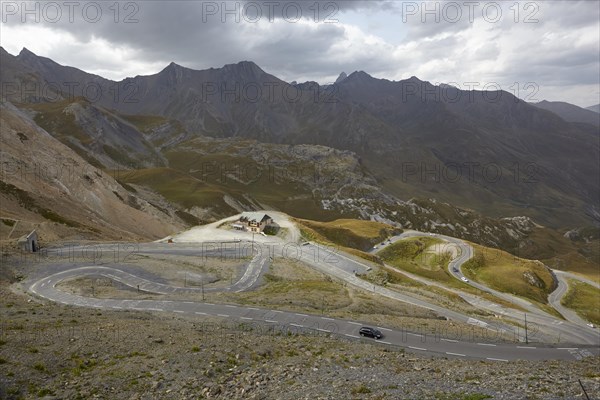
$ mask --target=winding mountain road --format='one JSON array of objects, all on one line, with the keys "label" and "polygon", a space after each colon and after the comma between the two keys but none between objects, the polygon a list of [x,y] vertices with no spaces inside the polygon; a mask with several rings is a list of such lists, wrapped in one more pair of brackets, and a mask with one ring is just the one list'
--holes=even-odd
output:
[{"label": "winding mountain road", "polygon": [[589,322],[584,320],[574,311],[562,305],[562,300],[568,291],[568,283],[567,278],[581,281],[599,289],[600,289],[600,285],[593,281],[575,274],[557,270],[553,270],[556,277],[558,285],[554,292],[549,295],[548,300],[550,304],[554,308],[569,321],[582,326],[584,325],[588,326]]},{"label": "winding mountain road", "polygon": [[[464,275],[460,267],[473,256],[473,248],[467,243],[460,239],[440,234],[426,233],[411,230],[405,232],[390,239],[391,243],[412,237],[432,237],[440,239],[453,245],[458,249],[456,257],[452,259],[448,265],[449,274],[464,283],[526,309],[529,313],[527,316],[528,322],[533,323],[544,329],[548,336],[559,337],[566,340],[597,345],[600,344],[600,332],[594,328],[590,328],[587,322],[582,319],[573,311],[561,305],[561,300],[567,290],[567,284],[563,276],[583,281],[596,287],[600,286],[595,282],[575,274],[556,270],[551,270],[558,277],[558,287],[548,297],[549,302],[567,321],[563,321],[545,312],[528,301],[517,296],[495,290],[472,280],[465,282],[461,279]],[[501,313],[518,321],[525,319],[523,314],[514,309],[503,307],[492,303],[492,309],[484,302],[475,303],[469,300],[467,293],[460,291],[460,295],[471,304],[490,310],[502,310]],[[391,244],[386,242],[370,252],[375,254]],[[404,272],[411,278],[423,281],[418,276]],[[439,283],[430,282],[428,284],[435,284],[452,291],[454,290]]]},{"label": "winding mountain road", "polygon": [[[113,268],[90,266],[59,272],[39,280],[29,287],[30,292],[48,300],[68,305],[115,310],[133,310],[160,313],[185,314],[191,316],[212,316],[237,320],[247,323],[260,323],[297,333],[314,331],[338,336],[352,340],[359,340],[358,330],[365,324],[358,321],[346,320],[308,314],[226,304],[217,304],[187,301],[158,300],[100,299],[80,296],[58,290],[55,286],[64,280],[89,275],[96,275],[112,277],[129,286],[136,287],[140,282],[139,278]],[[491,341],[481,342],[474,341],[467,332],[461,337],[448,337],[434,336],[419,332],[379,327],[384,334],[384,338],[377,342],[386,345],[399,346],[414,352],[440,355],[448,357],[486,359],[492,361],[508,361],[520,359],[539,360],[547,359],[568,360],[579,359],[600,354],[599,347],[577,346],[552,347],[544,345],[524,345],[500,343],[494,343],[494,336],[490,334]]]},{"label": "winding mountain road", "polygon": [[[475,342],[466,330],[464,337],[433,336],[420,332],[380,327],[386,337],[378,343],[403,347],[408,350],[460,358],[464,357],[503,361],[519,359],[575,359],[600,354],[598,333],[590,328],[558,320],[537,309],[531,316],[531,322],[560,331],[564,342],[576,343],[557,347],[541,343],[529,344],[522,343],[512,344],[501,343],[495,340],[499,332],[515,328],[501,322],[478,319],[384,287],[372,284],[356,276],[355,272],[366,272],[371,266],[349,255],[314,243],[298,245],[298,232],[289,224],[290,235],[297,240],[293,243],[279,239],[259,237],[249,243],[236,238],[237,250],[231,247],[219,248],[217,241],[199,246],[198,237],[208,237],[231,241],[234,232],[222,232],[217,223],[209,229],[199,230],[193,235],[187,232],[175,237],[176,244],[157,243],[138,245],[138,254],[181,254],[206,257],[238,253],[242,247],[253,249],[252,258],[241,277],[227,288],[204,288],[205,291],[246,291],[255,288],[274,257],[295,258],[326,274],[341,280],[357,288],[433,311],[446,318],[467,323],[489,334],[490,340],[483,342]],[[84,276],[103,276],[133,288],[159,294],[189,293],[203,289],[171,286],[139,268],[113,263],[98,265],[81,263],[75,266],[55,264],[31,277],[26,283],[29,292],[51,301],[77,306],[119,310],[127,309],[160,313],[174,313],[198,316],[213,316],[281,326],[300,331],[304,330],[336,335],[352,340],[359,339],[358,330],[364,323],[315,315],[226,304],[171,300],[98,299],[67,293],[56,288],[61,281]],[[469,245],[457,239],[437,235],[441,238],[450,240],[462,249],[448,268],[458,268],[472,255]],[[426,235],[419,232],[407,232],[393,239],[400,240],[411,235]],[[514,335],[517,342],[524,340],[522,331]],[[510,317],[519,320],[516,310]],[[211,235],[211,230],[219,230],[218,235]]]}]

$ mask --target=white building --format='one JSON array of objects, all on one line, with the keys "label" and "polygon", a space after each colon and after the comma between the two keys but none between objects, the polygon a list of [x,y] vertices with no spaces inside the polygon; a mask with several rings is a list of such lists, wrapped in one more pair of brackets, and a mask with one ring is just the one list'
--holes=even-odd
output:
[{"label": "white building", "polygon": [[39,242],[37,233],[34,229],[32,232],[19,238],[17,243],[19,247],[22,251],[29,252],[37,252],[39,249]]},{"label": "white building", "polygon": [[265,213],[259,212],[244,212],[240,218],[238,222],[232,225],[235,229],[244,230],[257,233],[262,231],[268,226],[273,225],[274,221],[270,216]]}]

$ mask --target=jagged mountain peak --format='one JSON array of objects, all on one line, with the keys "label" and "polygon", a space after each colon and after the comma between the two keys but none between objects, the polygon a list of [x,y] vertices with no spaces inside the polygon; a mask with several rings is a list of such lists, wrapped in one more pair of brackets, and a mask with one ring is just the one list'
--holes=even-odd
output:
[{"label": "jagged mountain peak", "polygon": [[234,64],[228,64],[224,65],[222,69],[225,71],[230,72],[236,75],[243,76],[259,77],[266,72],[260,68],[257,64],[251,61],[241,61]]},{"label": "jagged mountain peak", "polygon": [[253,79],[257,79],[266,74],[257,64],[251,61],[240,61],[239,63],[227,64],[220,68],[211,68],[207,70],[198,70],[185,67],[173,62],[172,62],[157,74],[160,76],[167,76],[179,79],[185,76],[196,76],[199,74],[211,71],[223,74],[229,78],[244,80]]},{"label": "jagged mountain peak", "polygon": [[173,71],[183,71],[189,69],[174,62],[170,62],[160,73],[159,71],[159,74],[166,73]]},{"label": "jagged mountain peak", "polygon": [[413,75],[414,76],[412,76],[405,81],[412,82],[422,83],[426,82],[419,79],[419,78]]},{"label": "jagged mountain peak", "polygon": [[347,76],[347,79],[352,80],[357,80],[364,81],[372,80],[376,79],[364,71],[360,70],[362,71],[356,71]]},{"label": "jagged mountain peak", "polygon": [[339,76],[338,77],[335,82],[336,84],[341,82],[347,78],[348,77],[346,73],[345,72],[341,72]]},{"label": "jagged mountain peak", "polygon": [[24,47],[15,58],[19,60],[26,63],[31,63],[49,61],[53,61],[47,58],[41,57]]},{"label": "jagged mountain peak", "polygon": [[20,57],[31,56],[36,56],[37,58],[37,55],[25,47],[23,47],[23,48],[20,52],[18,56]]}]

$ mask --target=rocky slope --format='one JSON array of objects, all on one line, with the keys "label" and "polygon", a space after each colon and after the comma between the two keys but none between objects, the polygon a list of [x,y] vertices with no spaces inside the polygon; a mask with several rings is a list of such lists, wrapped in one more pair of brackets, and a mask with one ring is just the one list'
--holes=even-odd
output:
[{"label": "rocky slope", "polygon": [[2,162],[2,174],[0,183],[3,220],[10,220],[35,226],[42,235],[42,241],[46,243],[51,240],[71,238],[146,239],[163,237],[182,226],[182,221],[165,214],[145,201],[131,194],[111,177],[100,169],[94,167],[42,129],[24,113],[9,103],[2,103],[0,110],[0,158]]}]

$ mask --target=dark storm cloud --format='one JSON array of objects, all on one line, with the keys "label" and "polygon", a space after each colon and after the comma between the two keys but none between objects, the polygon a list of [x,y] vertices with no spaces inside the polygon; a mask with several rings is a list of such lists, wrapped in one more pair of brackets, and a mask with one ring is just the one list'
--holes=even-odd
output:
[{"label": "dark storm cloud", "polygon": [[[72,35],[71,44],[50,43],[44,36],[38,40],[48,52],[39,54],[97,72],[110,71],[112,76],[155,72],[172,61],[191,68],[203,69],[246,60],[254,61],[268,72],[287,80],[330,79],[343,71],[363,70],[375,76],[396,79],[413,75],[432,81],[505,79],[516,82],[547,79],[550,84],[559,83],[573,85],[598,83],[598,31],[600,12],[597,1],[547,1],[505,2],[479,1],[472,15],[462,2],[340,1],[317,1],[319,24],[315,20],[315,1],[276,1],[270,16],[268,2],[245,0],[224,2],[176,1],[119,2],[115,16],[115,2],[81,2],[72,22],[66,16],[55,22],[44,21],[20,23],[20,16],[3,15],[6,27],[22,27],[41,26],[53,32],[66,32]],[[82,17],[81,9],[92,3],[102,5],[102,17],[97,23]],[[103,54],[111,54],[107,49],[119,49],[119,58],[94,56],[99,41],[104,42]],[[494,21],[493,6],[484,14],[485,4],[502,4],[502,19]],[[376,31],[381,37],[370,36],[369,26],[386,27]],[[456,20],[456,7],[450,3],[461,5],[461,17]],[[255,12],[257,3],[262,14],[257,24]],[[20,41],[19,33],[13,33],[12,42]],[[298,8],[304,19],[294,20]],[[327,16],[334,23],[319,23]],[[225,10],[239,10],[229,15]],[[42,2],[28,2],[30,6]]]},{"label": "dark storm cloud", "polygon": [[[387,9],[393,8],[393,1],[321,1],[317,2],[285,1],[272,2],[256,1],[172,1],[166,2],[150,1],[146,2],[120,2],[116,8],[114,2],[81,2],[74,10],[74,19],[70,22],[66,9],[61,7],[64,16],[55,22],[48,21],[54,15],[52,9],[47,10],[45,19],[43,5],[40,22],[43,26],[72,33],[79,41],[89,42],[94,38],[101,38],[111,43],[136,49],[136,57],[151,61],[162,60],[166,62],[174,61],[192,67],[208,67],[244,59],[251,59],[267,64],[269,59],[275,60],[289,56],[313,59],[324,55],[319,51],[330,46],[343,32],[339,29],[332,28],[336,23],[322,26],[319,30],[310,31],[300,25],[303,20],[316,26],[316,18],[322,20],[327,17],[334,21],[343,12],[351,10],[382,8]],[[265,40],[258,40],[256,47],[246,34],[253,29],[254,21],[261,23],[272,21],[278,26],[278,20],[292,26],[283,28],[285,36],[278,35],[282,29],[274,27],[274,32],[265,34]],[[6,19],[7,25],[21,24],[19,13]],[[97,5],[100,5],[102,18],[94,22]],[[41,2],[29,2],[28,9],[34,9]],[[259,6],[261,17],[257,18],[254,5]],[[28,15],[28,25],[34,24],[34,16]],[[303,15],[304,19],[297,22],[296,15]],[[292,27],[301,34],[292,32]],[[246,9],[251,15],[244,15]],[[280,36],[275,40],[271,40],[274,36]],[[227,11],[238,10],[232,14]],[[301,14],[295,12],[298,7]]]}]

